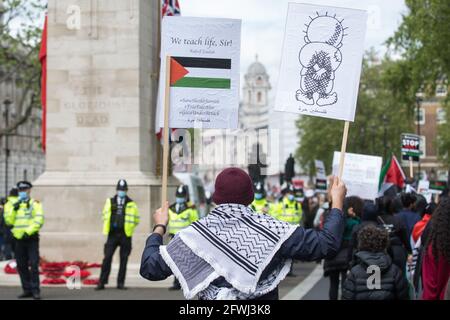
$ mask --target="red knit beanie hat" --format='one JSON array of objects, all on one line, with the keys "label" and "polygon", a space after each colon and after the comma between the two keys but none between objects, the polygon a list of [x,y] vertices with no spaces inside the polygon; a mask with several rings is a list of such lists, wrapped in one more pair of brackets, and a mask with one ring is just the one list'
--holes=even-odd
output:
[{"label": "red knit beanie hat", "polygon": [[251,204],[254,199],[254,192],[251,178],[246,172],[238,168],[227,168],[218,175],[215,182],[215,191],[213,195],[213,200],[216,204],[231,203],[239,204],[247,206]]}]

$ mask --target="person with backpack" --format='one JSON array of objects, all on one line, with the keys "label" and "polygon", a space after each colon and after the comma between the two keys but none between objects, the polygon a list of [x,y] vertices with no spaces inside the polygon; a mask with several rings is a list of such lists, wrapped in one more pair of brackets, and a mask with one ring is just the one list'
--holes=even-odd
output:
[{"label": "person with backpack", "polygon": [[358,251],[356,255],[355,263],[352,267],[343,285],[342,300],[406,300],[409,298],[407,281],[400,268],[393,263],[391,258],[387,253],[389,238],[388,231],[380,228],[374,225],[367,225],[362,228],[358,234]]},{"label": "person with backpack", "polygon": [[329,300],[338,300],[339,285],[341,282],[341,288],[346,278],[346,274],[348,270],[349,264],[348,252],[349,248],[349,242],[351,241],[353,230],[356,226],[360,224],[360,216],[361,218],[364,204],[362,199],[356,196],[346,197],[344,201],[344,213],[346,220],[342,244],[338,253],[333,259],[325,259],[324,264],[324,276],[329,278],[330,283],[329,292]]}]

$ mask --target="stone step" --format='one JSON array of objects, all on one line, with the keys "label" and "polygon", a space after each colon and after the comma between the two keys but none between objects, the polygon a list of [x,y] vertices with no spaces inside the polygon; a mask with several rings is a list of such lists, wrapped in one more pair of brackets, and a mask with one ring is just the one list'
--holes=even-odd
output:
[{"label": "stone step", "polygon": [[[162,281],[149,281],[141,277],[139,273],[140,264],[128,264],[127,268],[126,283],[125,282],[126,287],[135,288],[169,288],[173,283],[173,275]],[[20,277],[16,274],[6,274],[4,271],[5,266],[10,261],[2,261],[0,264],[0,287],[4,286],[13,287],[20,287]],[[116,287],[119,264],[113,264],[111,270],[108,287]],[[100,268],[93,268],[88,270],[93,274],[88,278],[98,278],[100,274]],[[41,287],[66,287],[66,285],[50,285],[46,284]],[[82,285],[82,287],[93,287],[90,285]],[[43,278],[41,274],[41,282]]]}]

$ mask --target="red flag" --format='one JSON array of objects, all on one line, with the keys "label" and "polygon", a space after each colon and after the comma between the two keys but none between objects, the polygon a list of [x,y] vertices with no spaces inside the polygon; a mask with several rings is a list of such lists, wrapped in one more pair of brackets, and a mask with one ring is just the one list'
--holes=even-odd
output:
[{"label": "red flag", "polygon": [[39,58],[41,65],[41,92],[42,114],[42,148],[45,153],[46,149],[46,93],[47,85],[46,87],[47,79],[47,22],[47,17],[46,15],[42,35],[41,45],[39,54]]}]

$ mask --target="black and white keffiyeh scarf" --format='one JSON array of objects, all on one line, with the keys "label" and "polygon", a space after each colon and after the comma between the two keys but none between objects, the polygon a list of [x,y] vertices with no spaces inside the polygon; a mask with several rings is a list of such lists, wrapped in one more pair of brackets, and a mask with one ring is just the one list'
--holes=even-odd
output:
[{"label": "black and white keffiyeh scarf", "polygon": [[[292,259],[287,259],[264,279],[260,279],[263,272],[283,243],[289,238],[296,228],[290,224],[279,221],[270,216],[256,213],[251,209],[245,206],[236,204],[222,204],[214,209],[208,216],[194,223],[187,228],[179,232],[169,244],[160,248],[161,255],[180,283],[184,294],[187,299],[192,299],[198,294],[201,299],[253,299],[272,291],[287,274],[292,263]],[[223,277],[233,288],[220,288],[211,284],[216,278]]]}]

